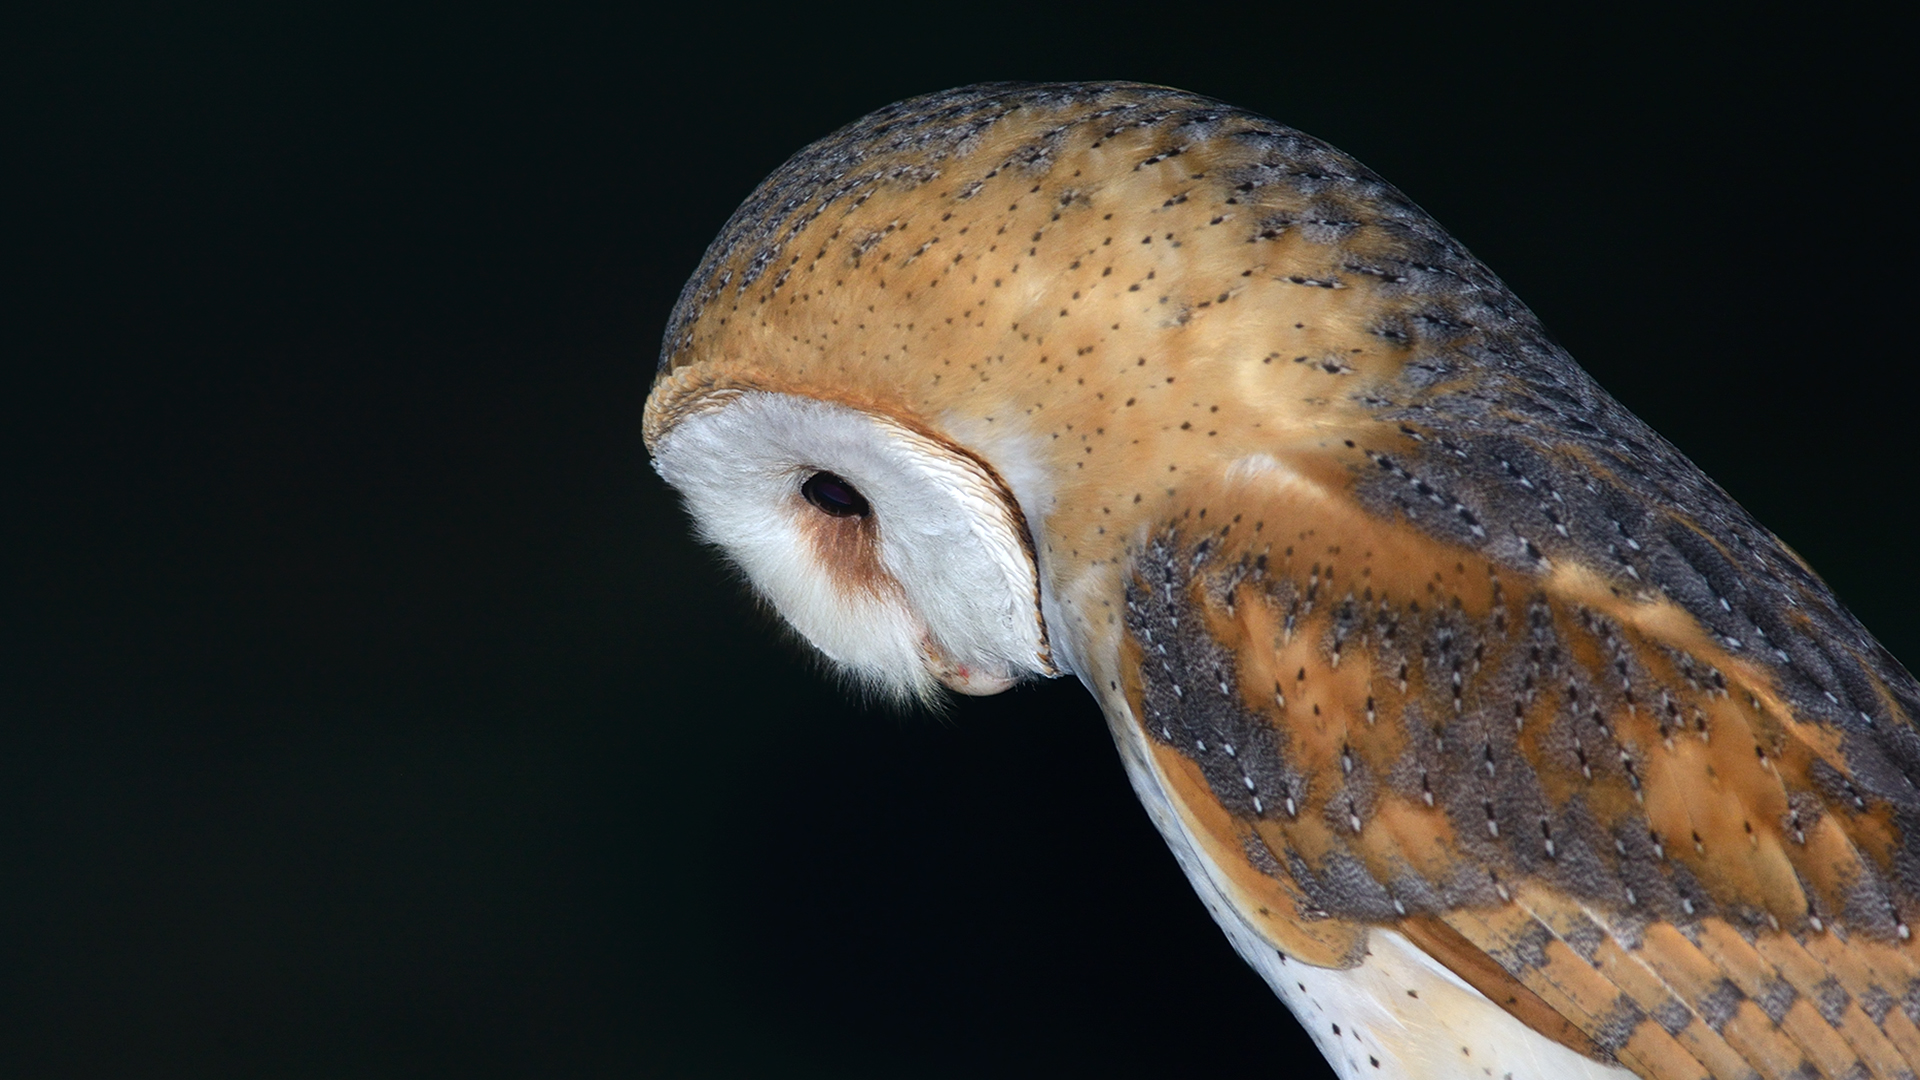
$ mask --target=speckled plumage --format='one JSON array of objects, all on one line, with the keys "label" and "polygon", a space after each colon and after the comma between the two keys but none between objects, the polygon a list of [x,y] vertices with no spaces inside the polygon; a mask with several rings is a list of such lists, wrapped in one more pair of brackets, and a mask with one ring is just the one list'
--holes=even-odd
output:
[{"label": "speckled plumage", "polygon": [[1100,698],[1150,809],[1164,795],[1169,840],[1192,844],[1235,916],[1289,960],[1336,969],[1362,963],[1371,934],[1391,929],[1550,1040],[1647,1077],[1913,1076],[1920,1053],[1920,974],[1908,925],[1920,900],[1920,689],[1797,557],[1573,363],[1506,288],[1403,195],[1340,152],[1271,121],[1191,94],[1131,84],[991,85],[891,105],[801,152],[748,199],[709,250],[672,316],[646,421],[650,444],[727,393],[815,396],[886,417],[981,463],[1017,500],[1031,534],[1052,655]]}]

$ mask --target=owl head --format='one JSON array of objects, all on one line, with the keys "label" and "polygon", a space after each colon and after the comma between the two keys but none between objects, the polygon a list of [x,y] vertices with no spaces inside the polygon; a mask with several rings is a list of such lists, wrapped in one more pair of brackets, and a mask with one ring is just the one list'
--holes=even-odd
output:
[{"label": "owl head", "polygon": [[761,596],[820,653],[859,684],[888,698],[926,700],[938,684],[968,694],[996,694],[1024,676],[1052,674],[1031,538],[1024,513],[1002,479],[977,455],[910,416],[859,405],[822,386],[817,394],[757,387],[749,382],[655,392],[663,417],[649,439],[658,471],[680,491],[702,537],[725,551]]},{"label": "owl head", "polygon": [[[1199,434],[1266,407],[1265,434],[1273,434],[1304,373],[1271,366],[1278,349],[1328,351],[1325,290],[1274,279],[1300,235],[1274,244],[1273,207],[1235,194],[1230,178],[1277,152],[1320,154],[1342,176],[1358,168],[1314,141],[1204,98],[1137,84],[1046,86],[996,84],[897,103],[803,150],[754,191],[713,243],[674,310],[646,415],[646,439],[659,473],[681,493],[702,537],[723,549],[767,602],[822,655],[861,684],[894,698],[925,698],[939,687],[993,694],[1026,677],[1090,673],[1089,644],[1113,624],[1112,611],[1086,611],[1088,596],[1110,597],[1122,546],[1218,463],[1234,460],[1234,447]],[[1285,312],[1249,322],[1260,292],[1289,293]],[[1302,312],[1315,324],[1286,345],[1264,339]],[[1245,360],[1264,368],[1265,382],[1236,387]],[[1267,446],[1248,467],[1258,471],[1274,462]],[[1349,371],[1363,361],[1348,350],[1338,364]]]},{"label": "owl head", "polygon": [[645,436],[658,472],[681,493],[702,537],[725,551],[759,593],[808,642],[854,680],[894,698],[925,698],[939,687],[992,694],[1026,677],[1073,673],[1102,691],[1118,620],[1113,606],[1127,549],[1167,520],[1207,524],[1230,487],[1314,487],[1368,461],[1334,434],[1342,424],[1380,424],[1353,402],[1353,391],[1400,360],[1379,333],[1380,288],[1344,269],[1357,222],[1426,222],[1416,209],[1350,159],[1306,136],[1202,97],[1140,84],[991,84],[894,104],[801,151],[750,195],[710,248],[673,312],[646,416]]}]

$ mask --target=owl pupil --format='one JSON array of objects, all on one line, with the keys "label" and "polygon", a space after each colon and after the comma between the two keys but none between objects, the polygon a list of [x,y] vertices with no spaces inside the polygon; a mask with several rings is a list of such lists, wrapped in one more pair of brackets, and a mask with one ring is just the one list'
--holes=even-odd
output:
[{"label": "owl pupil", "polygon": [[814,506],[826,514],[837,517],[865,517],[871,509],[866,499],[849,483],[840,477],[829,472],[817,472],[807,479],[802,486],[802,494]]}]

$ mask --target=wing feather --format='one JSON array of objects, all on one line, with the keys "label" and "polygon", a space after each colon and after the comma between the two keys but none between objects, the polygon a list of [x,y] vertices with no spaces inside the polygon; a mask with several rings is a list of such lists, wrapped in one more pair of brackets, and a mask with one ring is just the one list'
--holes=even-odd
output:
[{"label": "wing feather", "polygon": [[1697,1010],[1668,983],[1639,950],[1629,949],[1623,940],[1632,936],[1604,929],[1604,920],[1565,902],[1563,898],[1540,895],[1537,890],[1527,890],[1524,900],[1556,933],[1590,951],[1589,961],[1635,1002],[1640,1009],[1683,1047],[1710,1077],[1745,1076],[1752,1068],[1747,1059],[1701,1018]]},{"label": "wing feather", "polygon": [[1909,951],[1887,944],[1834,932],[1804,936],[1799,943],[1816,959],[1892,1043],[1901,1057],[1911,1065],[1920,1061],[1920,1030],[1913,1019],[1920,997],[1915,991],[1920,976]]},{"label": "wing feather", "polygon": [[1905,1069],[1907,1057],[1888,1034],[1875,1025],[1835,975],[1797,940],[1789,935],[1756,936],[1751,945],[1824,1019],[1875,1077],[1897,1078]]},{"label": "wing feather", "polygon": [[[1293,541],[1237,542],[1228,529],[1197,535],[1169,528],[1135,553],[1126,632],[1137,663],[1126,694],[1169,786],[1244,894],[1285,897],[1262,908],[1276,942],[1308,926],[1318,942],[1363,940],[1366,927],[1392,927],[1537,1032],[1594,1058],[1617,1061],[1644,1077],[1912,1078],[1920,1058],[1920,983],[1902,913],[1914,903],[1902,884],[1903,812],[1884,780],[1861,776],[1861,743],[1798,710],[1770,676],[1656,597],[1629,594],[1574,566],[1541,577],[1466,558],[1431,539],[1321,504]],[[1311,962],[1345,963],[1321,947]]]},{"label": "wing feather", "polygon": [[1859,1060],[1830,1022],[1817,1013],[1805,989],[1796,986],[1727,923],[1718,919],[1708,919],[1699,927],[1697,946],[1703,956],[1750,999],[1783,1035],[1787,1036],[1822,1075],[1841,1077],[1856,1069]]},{"label": "wing feather", "polygon": [[1566,940],[1555,934],[1523,902],[1497,908],[1463,909],[1449,914],[1446,919],[1489,957],[1554,1006],[1592,1041],[1594,1056],[1618,1061],[1642,1076],[1662,1080],[1693,1080],[1707,1074],[1699,1059],[1650,1018],[1634,998],[1584,959]]}]

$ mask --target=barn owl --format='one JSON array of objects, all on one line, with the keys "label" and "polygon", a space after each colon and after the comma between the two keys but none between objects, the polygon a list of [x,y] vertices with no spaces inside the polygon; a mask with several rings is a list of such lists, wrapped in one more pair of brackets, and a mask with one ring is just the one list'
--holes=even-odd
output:
[{"label": "barn owl", "polygon": [[1910,923],[1920,915],[1920,688],[1791,551],[1576,366],[1505,286],[1402,194],[1340,151],[1260,116],[1166,87],[1118,84],[982,85],[895,103],[804,149],[758,187],[718,235],[672,312],[643,427],[655,467],[762,597],[838,670],[882,695],[991,694],[1026,679],[1073,675],[1099,700],[1135,791],[1213,917],[1345,1077],[1913,1078],[1920,1054],[1920,973]]}]

